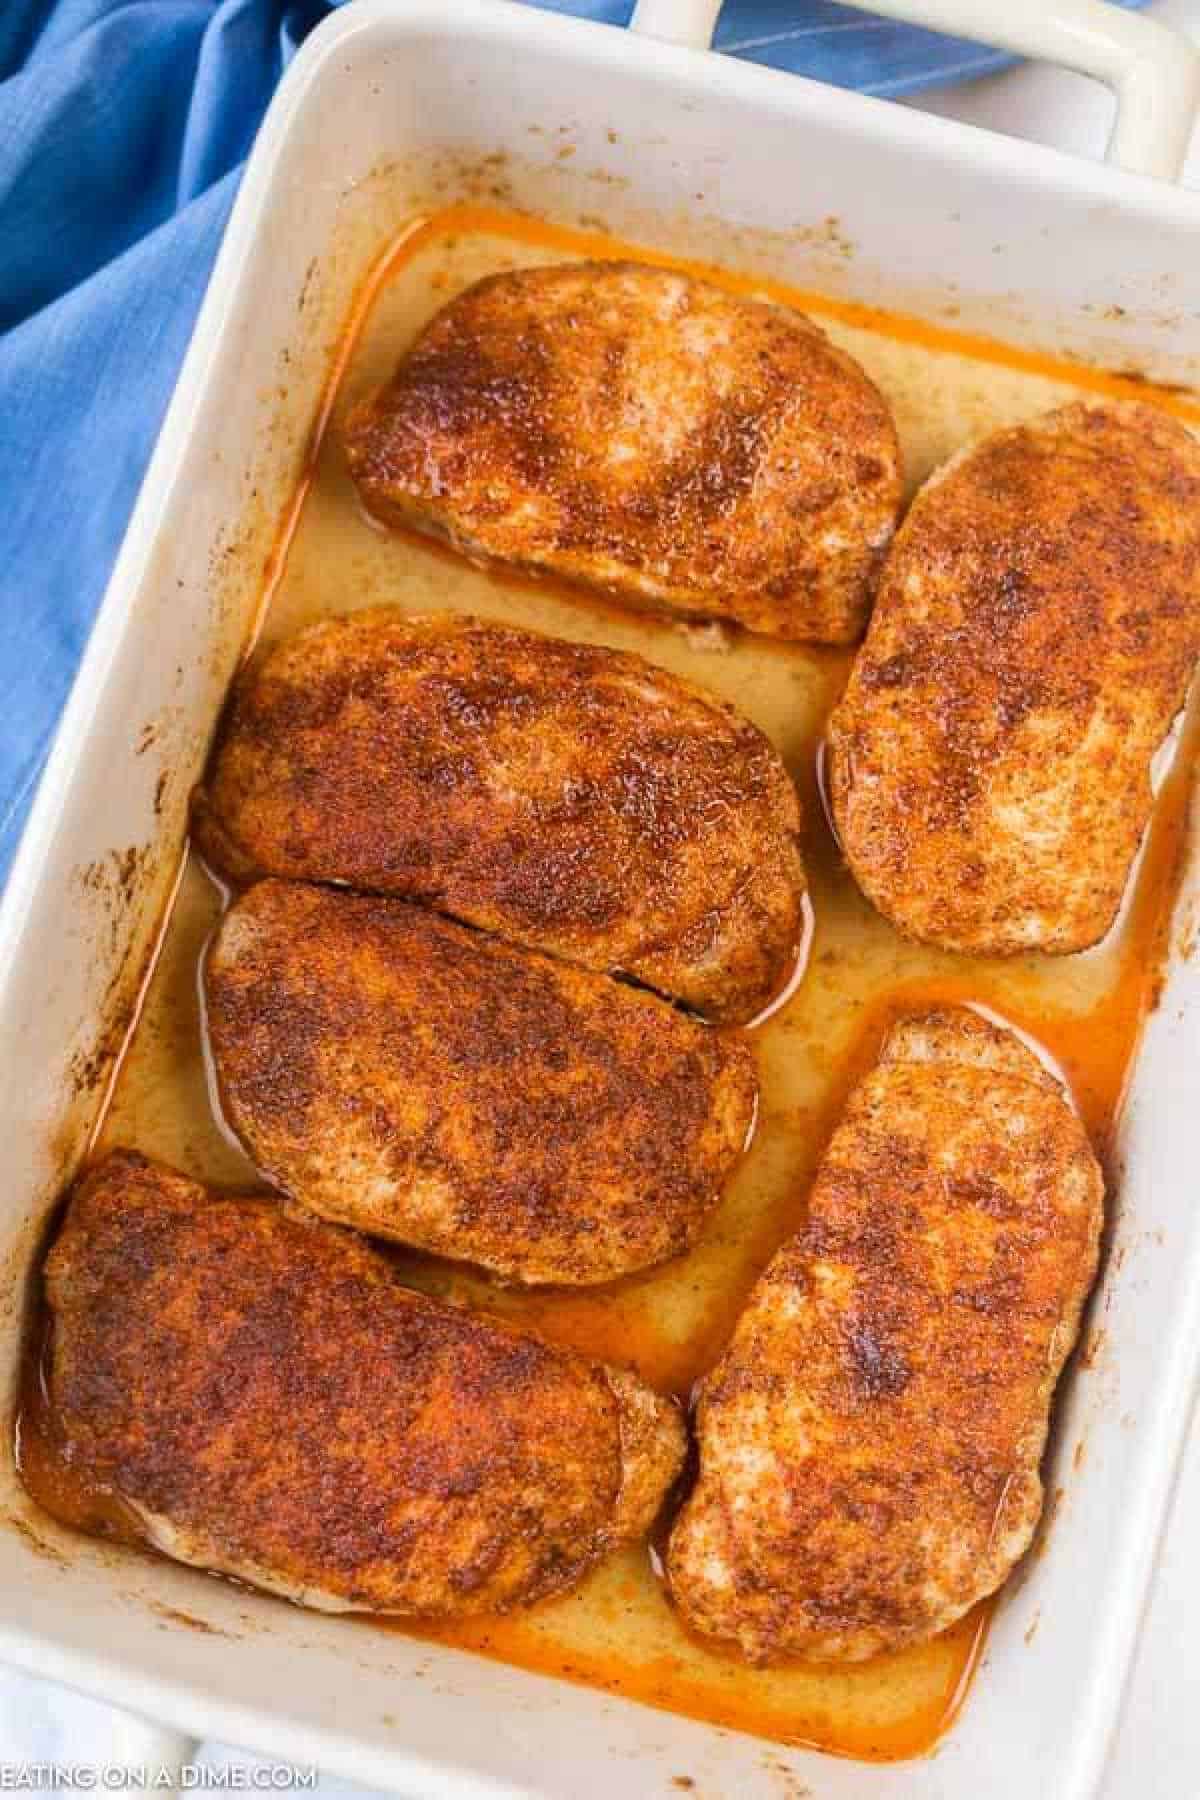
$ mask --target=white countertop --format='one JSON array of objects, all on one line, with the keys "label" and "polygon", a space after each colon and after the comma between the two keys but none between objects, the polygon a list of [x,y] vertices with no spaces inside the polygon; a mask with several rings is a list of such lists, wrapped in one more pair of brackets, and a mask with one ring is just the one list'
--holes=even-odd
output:
[{"label": "white countertop", "polygon": [[[1200,1428],[1197,1424],[1184,1457],[1170,1521],[1103,1800],[1196,1800],[1200,1793],[1200,1555]],[[1100,155],[1113,112],[1109,94],[1084,78],[1044,67],[1023,67],[959,88],[922,95],[905,104],[1089,155]],[[121,1741],[108,1710],[46,1684],[0,1671],[0,1764],[28,1761],[103,1762],[117,1758]],[[1160,0],[1148,10],[1200,40],[1200,0]],[[205,1745],[201,1760],[216,1765],[253,1761],[215,1745]],[[1196,134],[1185,177],[1188,186],[1200,187],[1200,132]],[[366,1792],[329,1778],[319,1785],[324,1800]],[[1052,1795],[1019,1800],[1055,1800]]]}]

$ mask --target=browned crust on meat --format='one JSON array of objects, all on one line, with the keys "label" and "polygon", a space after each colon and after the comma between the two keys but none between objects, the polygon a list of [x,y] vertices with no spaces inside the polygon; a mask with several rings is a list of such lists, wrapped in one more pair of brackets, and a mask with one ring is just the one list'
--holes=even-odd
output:
[{"label": "browned crust on meat", "polygon": [[169,1524],[174,1555],[324,1604],[440,1617],[523,1604],[569,1586],[615,1544],[647,1530],[682,1457],[683,1434],[676,1410],[624,1372],[613,1372],[490,1319],[403,1289],[383,1258],[347,1232],[294,1217],[270,1200],[221,1196],[129,1152],[117,1152],[80,1180],[45,1271],[54,1329],[48,1393],[50,1426],[62,1454],[78,1470],[152,1519]]},{"label": "browned crust on meat", "polygon": [[419,901],[483,929],[601,971],[622,970],[726,1024],[753,1018],[786,979],[799,943],[804,886],[796,791],[769,740],[730,707],[635,656],[451,615],[408,618],[393,609],[374,609],[319,623],[257,661],[236,688],[195,823],[197,843],[221,873],[338,881]]},{"label": "browned crust on meat", "polygon": [[1082,1126],[1055,1082],[1018,1040],[967,1011],[954,1010],[905,1021],[894,1030],[880,1062],[853,1094],[817,1176],[806,1226],[773,1260],[752,1295],[726,1354],[702,1386],[697,1417],[700,1479],[671,1536],[668,1570],[672,1593],[690,1625],[735,1641],[756,1661],[791,1655],[853,1661],[932,1636],[1000,1585],[1031,1539],[1043,1503],[1039,1471],[1053,1392],[1096,1270],[1104,1182]]},{"label": "browned crust on meat", "polygon": [[1151,807],[1150,762],[1186,695],[1200,645],[1200,445],[1181,425],[1146,407],[1076,403],[986,440],[933,479],[917,498],[885,564],[872,625],[828,734],[833,815],[851,869],[867,896],[897,927],[924,941],[969,953],[1073,952],[1102,939],[1116,915]]},{"label": "browned crust on meat", "polygon": [[502,943],[395,900],[267,880],[251,889],[227,913],[206,964],[205,984],[210,1041],[227,1117],[268,1179],[321,1216],[483,1266],[515,1281],[575,1284],[609,1280],[678,1254],[694,1242],[747,1141],[758,1088],[748,1042],[693,1020],[656,996]]},{"label": "browned crust on meat", "polygon": [[553,571],[626,600],[741,621],[753,630],[791,638],[849,642],[863,630],[877,561],[894,527],[901,495],[899,446],[888,406],[861,368],[798,312],[746,299],[676,272],[629,263],[586,263],[502,273],[474,284],[436,315],[401,361],[390,383],[353,411],[343,432],[350,468],[368,507],[381,518],[431,530],[464,548],[529,569]]}]

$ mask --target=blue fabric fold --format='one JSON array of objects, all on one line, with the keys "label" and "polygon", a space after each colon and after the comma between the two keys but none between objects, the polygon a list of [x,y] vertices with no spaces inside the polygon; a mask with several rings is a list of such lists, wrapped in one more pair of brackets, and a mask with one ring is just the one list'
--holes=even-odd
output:
[{"label": "blue fabric fold", "polygon": [[[160,425],[249,149],[280,74],[300,42],[329,9],[326,0],[0,0],[0,882],[6,873],[34,788]],[[1005,60],[988,51],[889,23],[824,0],[728,0],[716,41],[724,51],[878,94],[894,94],[994,68]],[[546,0],[553,9],[626,24],[633,0]]]}]

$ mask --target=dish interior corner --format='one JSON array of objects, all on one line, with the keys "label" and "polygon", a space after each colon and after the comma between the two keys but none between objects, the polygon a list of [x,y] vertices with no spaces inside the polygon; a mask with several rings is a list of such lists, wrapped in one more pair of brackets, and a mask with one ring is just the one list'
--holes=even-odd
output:
[{"label": "dish interior corner", "polygon": [[[650,1382],[684,1396],[717,1355],[759,1270],[802,1219],[810,1181],[850,1086],[872,1060],[889,1021],[909,1005],[961,1000],[990,1009],[1034,1038],[1062,1070],[1103,1160],[1143,1019],[1154,998],[1182,851],[1195,726],[1185,724],[1118,927],[1097,950],[1065,959],[968,960],[905,943],[861,898],[842,865],[823,810],[819,779],[821,731],[849,670],[850,653],[792,646],[609,608],[551,583],[489,573],[418,537],[381,532],[359,508],[339,450],[338,425],[348,407],[384,378],[419,326],[455,293],[485,273],[582,255],[630,255],[630,247],[462,206],[416,223],[370,273],[342,342],[325,422],[305,483],[290,511],[260,616],[259,643],[272,642],[333,611],[385,603],[413,612],[451,608],[635,651],[731,700],[766,732],[783,755],[801,793],[814,922],[803,981],[755,1030],[763,1096],[755,1141],[697,1249],[661,1270],[588,1293],[513,1292],[450,1264],[398,1253],[405,1279],[431,1292],[488,1306],[581,1350],[634,1364]],[[905,1758],[928,1749],[955,1717],[987,1630],[986,1606],[934,1641],[851,1668],[798,1663],[762,1670],[689,1637],[664,1598],[653,1544],[613,1557],[573,1593],[507,1618],[481,1618],[423,1635],[775,1740],[871,1759]],[[1089,391],[1127,385],[1114,378],[846,304],[768,286],[771,296],[798,304],[859,360],[887,395],[899,424],[910,489],[967,440]],[[260,1185],[210,1102],[197,971],[224,898],[193,857],[184,868],[168,928],[94,1148],[128,1144],[214,1184]],[[38,1499],[69,1524],[122,1532],[112,1509],[53,1466],[27,1407],[22,1472]],[[1139,394],[1189,416],[1188,402],[1142,389]],[[759,284],[710,270],[711,278],[753,292]]]}]

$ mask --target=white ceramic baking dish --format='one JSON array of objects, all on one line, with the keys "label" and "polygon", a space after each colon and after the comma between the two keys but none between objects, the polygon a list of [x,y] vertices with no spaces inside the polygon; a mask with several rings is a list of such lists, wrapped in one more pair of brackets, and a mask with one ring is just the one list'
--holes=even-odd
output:
[{"label": "white ceramic baking dish", "polygon": [[[499,192],[507,203],[870,302],[877,300],[1179,383],[1200,380],[1200,199],[1129,168],[1170,176],[1181,159],[1196,93],[1196,59],[1155,26],[1083,0],[986,6],[965,0],[881,7],[1075,63],[1116,85],[1122,101],[1109,167],[1074,160],[645,35],[708,42],[713,0],[642,0],[639,36],[488,0],[362,0],[318,30],[290,70],[260,135],[177,392],[61,731],[0,913],[0,1136],[5,1184],[0,1219],[0,1369],[14,1401],[22,1314],[46,1214],[85,1144],[179,858],[189,788],[199,773],[220,700],[255,611],[280,509],[301,469],[332,347],[367,259],[406,218],[456,197]],[[33,1509],[0,1452],[0,1658],[94,1692],[146,1716],[414,1795],[671,1793],[686,1774],[701,1795],[806,1793],[829,1800],[1006,1800],[1035,1792],[1072,1800],[1097,1791],[1148,1584],[1200,1357],[1200,1219],[1194,1175],[1200,1150],[1200,966],[1185,955],[1200,876],[1188,873],[1167,987],[1148,1028],[1120,1140],[1124,1169],[1098,1308],[1108,1349],[1074,1371],[1063,1397],[1048,1483],[1064,1489],[1047,1554],[1032,1559],[1003,1601],[964,1716],[930,1761],[872,1768],[794,1752],[458,1653],[299,1611],[192,1572],[76,1539]]]}]

